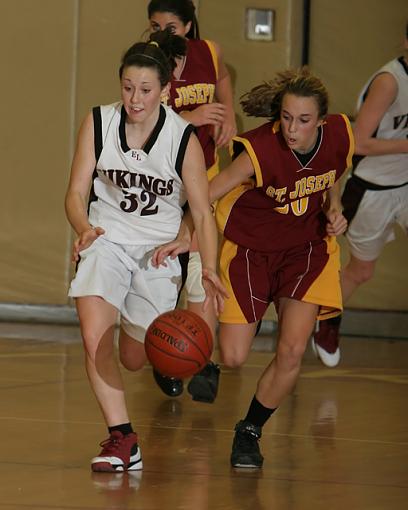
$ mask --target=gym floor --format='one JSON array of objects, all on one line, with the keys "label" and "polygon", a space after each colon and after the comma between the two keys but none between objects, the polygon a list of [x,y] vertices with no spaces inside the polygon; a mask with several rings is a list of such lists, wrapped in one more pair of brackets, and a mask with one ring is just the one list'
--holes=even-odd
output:
[{"label": "gym floor", "polygon": [[98,407],[87,382],[78,326],[3,323],[0,327],[0,435],[2,439],[0,458],[0,510],[51,510],[131,509],[146,510],[176,509],[213,510],[341,510],[406,510],[408,497],[408,341],[351,337],[342,338],[342,361],[339,367],[329,370],[315,359],[309,348],[305,356],[302,372],[295,390],[266,425],[260,444],[265,460],[263,470],[234,471],[230,468],[229,459],[234,424],[243,417],[255,389],[257,378],[273,354],[273,337],[261,337],[247,364],[239,370],[229,370],[222,366],[219,396],[214,404],[192,403],[187,392],[173,400],[162,394],[153,381],[150,366],[134,374],[123,371],[132,421],[139,435],[144,464],[143,472],[119,474],[90,473],[89,460],[101,450],[98,443],[108,436]]}]

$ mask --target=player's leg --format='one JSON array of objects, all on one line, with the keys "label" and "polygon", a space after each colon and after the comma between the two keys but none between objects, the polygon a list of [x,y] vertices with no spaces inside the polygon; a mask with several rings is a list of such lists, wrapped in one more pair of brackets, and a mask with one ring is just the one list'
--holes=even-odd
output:
[{"label": "player's leg", "polygon": [[[340,360],[340,350],[339,346],[340,340],[341,314],[339,316],[322,321],[319,321],[315,332],[313,336],[312,346],[315,353],[326,366],[331,367],[337,366]],[[351,254],[350,259],[347,265],[341,272],[341,283],[344,304],[358,287],[372,278],[375,270],[376,260],[370,261],[363,261]]]},{"label": "player's leg", "polygon": [[[270,259],[268,255],[250,250],[224,239],[221,251],[220,262],[220,271],[222,280],[230,295],[225,301],[223,310],[220,315],[219,342],[222,361],[229,367],[239,367],[247,360],[253,340],[258,331],[262,318],[270,303],[270,297],[272,293],[270,273]],[[262,459],[253,430],[241,430],[241,425],[245,425],[242,419],[236,427],[236,433],[233,443],[233,451],[231,457],[232,465],[240,464],[244,462],[254,463],[258,468],[262,463]]]},{"label": "player's leg", "polygon": [[244,364],[247,359],[251,349],[252,343],[256,333],[258,322],[252,323],[235,324],[225,323],[220,323],[219,330],[219,344],[221,359],[225,365],[231,368],[237,368]]},{"label": "player's leg", "polygon": [[315,319],[318,311],[317,305],[282,297],[279,301],[279,323],[276,355],[264,372],[258,382],[256,395],[263,404],[270,408],[277,408],[285,397],[289,394],[296,382],[299,373],[304,352],[314,326]]},{"label": "player's leg", "polygon": [[187,309],[195,313],[205,320],[205,321],[210,328],[213,338],[216,332],[217,321],[217,317],[213,307],[209,306],[206,311],[203,311],[203,301],[196,302],[192,301],[187,301]]},{"label": "player's leg", "polygon": [[[135,247],[128,247],[128,252],[134,263],[134,268],[130,284],[130,289],[123,304],[121,322],[121,334],[119,344],[120,358],[123,365],[130,370],[137,370],[143,366],[146,360],[146,355],[144,349],[144,340],[146,331],[153,320],[161,314],[175,308],[181,284],[181,266],[179,260],[167,260],[166,265],[158,268],[153,267],[151,263],[151,257],[154,250],[153,246]],[[177,396],[183,391],[183,384],[181,380],[163,376],[153,369],[154,378],[161,389],[169,396]]]},{"label": "player's leg", "polygon": [[[146,361],[146,355],[144,347],[144,339],[147,328],[150,324],[159,314],[174,308],[178,293],[180,274],[180,266],[177,261],[169,262],[168,267],[162,267],[158,269],[152,267],[151,262],[152,246],[123,246],[127,259],[127,266],[132,269],[129,284],[129,288],[121,308],[121,319],[119,341],[119,355],[121,363],[129,370],[136,371],[143,367]],[[131,430],[133,442],[128,442],[127,446],[130,450],[121,449],[121,454],[129,456],[129,470],[141,469],[142,465],[141,453],[137,441],[137,435]]]},{"label": "player's leg", "polygon": [[369,281],[373,277],[377,260],[362,260],[351,254],[350,259],[348,263],[341,273],[341,282],[343,301],[346,302],[360,285]]},{"label": "player's leg", "polygon": [[74,279],[71,283],[69,295],[75,299],[79,317],[85,352],[85,364],[89,380],[108,427],[109,438],[103,442],[102,458],[96,457],[92,460],[92,469],[98,471],[107,471],[124,470],[129,468],[129,462],[112,454],[118,443],[123,444],[132,440],[130,436],[126,441],[122,433],[115,428],[132,432],[126,407],[123,384],[114,351],[114,334],[118,312],[128,289],[129,271],[120,257],[121,250],[117,246],[102,238],[98,238],[90,247],[81,252],[79,265]]},{"label": "player's leg", "polygon": [[89,248],[81,252],[81,258],[75,278],[71,284],[70,295],[75,298],[80,319],[86,357],[86,368],[91,385],[100,406],[109,430],[109,438],[103,442],[101,454],[92,460],[92,469],[96,471],[119,471],[141,469],[142,465],[136,439],[127,411],[123,384],[114,349],[114,333],[118,312],[122,307],[130,288],[133,261],[126,253],[126,248],[99,237]]},{"label": "player's leg", "polygon": [[[231,324],[221,323],[219,330],[219,341],[222,361],[228,366],[232,368],[241,366],[245,362],[248,357],[254,337],[256,333],[257,323],[243,324]],[[245,418],[239,421],[235,426],[235,434],[233,440],[230,460],[232,467],[258,468],[262,466],[263,462],[263,457],[260,451],[258,442],[261,436],[261,428],[253,424]]]},{"label": "player's leg", "polygon": [[[210,307],[204,312],[202,308],[205,297],[205,292],[201,282],[201,275],[202,269],[200,256],[197,251],[191,251],[187,269],[187,278],[185,284],[185,290],[187,298],[187,309],[194,312],[204,319],[209,326],[214,339],[216,326],[216,315],[214,310]],[[211,403],[215,400],[218,390],[219,375],[220,371],[218,365],[210,361],[201,372],[192,377],[188,386],[188,390],[194,400]],[[164,376],[153,369],[154,379],[163,392],[167,395],[173,397],[179,396],[183,390],[183,380],[176,378]]]},{"label": "player's leg", "polygon": [[[152,370],[154,380],[165,395],[172,397],[178,397],[183,393],[184,389],[184,384],[183,380],[178,378],[166,376],[161,374],[154,367]],[[189,252],[184,254],[180,254],[178,258],[182,268],[182,282],[181,287],[184,288],[186,281],[188,268],[189,256]],[[181,291],[179,291],[178,299],[179,300],[181,296]]]},{"label": "player's leg", "polygon": [[[269,304],[268,297],[271,293],[268,274],[268,257],[240,247],[229,241],[224,240],[220,261],[221,273],[224,283],[229,292],[229,297],[225,302],[223,311],[220,315],[219,342],[222,362],[230,367],[239,367],[247,360],[258,325]],[[236,424],[230,460],[233,467],[247,467],[258,468],[262,466],[263,458],[259,449],[260,428],[246,418]]]},{"label": "player's leg", "polygon": [[140,453],[137,444],[137,438],[132,429],[126,406],[123,383],[114,352],[114,336],[117,314],[117,309],[102,298],[95,296],[77,297],[76,302],[81,328],[85,351],[85,362],[87,374],[93,391],[107,423],[109,434],[109,438],[101,444],[102,448],[100,454],[92,459],[91,466],[93,471],[122,471],[142,468]]},{"label": "player's leg", "polygon": [[[187,309],[199,315],[209,325],[213,338],[215,339],[217,319],[215,311],[211,305],[204,312],[203,307],[203,303],[205,299],[205,292],[201,282],[202,272],[202,267],[200,255],[197,251],[191,252],[188,267],[187,279],[185,287],[187,298]],[[200,372],[192,377],[187,388],[194,401],[197,401],[210,403],[214,402],[218,392],[220,370],[218,365],[211,360]]]},{"label": "player's leg", "polygon": [[318,308],[317,305],[302,302],[287,298],[281,298],[279,302],[279,322],[277,352],[275,357],[265,370],[258,382],[256,391],[245,417],[236,424],[231,457],[231,463],[233,467],[242,468],[261,468],[263,463],[263,457],[259,448],[259,441],[262,435],[262,428],[267,421],[283,400],[290,392],[294,386],[299,374],[302,358],[311,333],[313,329]]},{"label": "player's leg", "polygon": [[[140,370],[145,364],[147,360],[144,345],[144,340],[145,330],[142,331],[140,327],[136,327],[130,324],[122,318],[119,339],[119,358],[122,364],[127,370],[134,371]],[[135,332],[136,329],[141,331]]]},{"label": "player's leg", "polygon": [[[341,272],[341,283],[344,305],[358,287],[373,278],[376,262],[385,244],[394,239],[394,231],[395,219],[399,209],[398,190],[385,190],[377,191],[361,189],[361,185],[358,180],[351,178],[347,183],[342,199],[344,204],[344,214],[350,222],[346,233],[350,254],[350,260],[346,266]],[[340,361],[340,338],[341,316],[318,322],[312,341],[312,348],[319,359],[328,367],[335,367]]]},{"label": "player's leg", "polygon": [[[269,254],[264,262],[265,255],[246,252],[250,281],[250,296],[254,298],[251,303],[254,310],[262,305],[267,306],[265,296],[274,296],[278,313],[278,334],[276,355],[266,368],[258,382],[256,390],[245,417],[237,423],[230,463],[235,467],[261,468],[263,461],[263,457],[260,451],[258,442],[261,437],[263,426],[292,389],[298,377],[302,358],[319,310],[318,303],[323,302],[328,306],[328,313],[339,308],[341,304],[340,287],[338,283],[339,262],[337,245],[335,241],[302,245],[280,254],[274,253]],[[249,316],[251,312],[240,289],[238,296],[240,307]],[[334,288],[329,292],[324,292],[327,286]],[[257,317],[263,317],[261,312]]]},{"label": "player's leg", "polygon": [[85,364],[88,377],[105,419],[108,426],[114,425],[128,419],[125,403],[123,385],[118,365],[114,355],[114,331],[118,313],[117,309],[100,297],[96,296],[77,297],[76,305],[80,322],[81,331],[85,352]]}]

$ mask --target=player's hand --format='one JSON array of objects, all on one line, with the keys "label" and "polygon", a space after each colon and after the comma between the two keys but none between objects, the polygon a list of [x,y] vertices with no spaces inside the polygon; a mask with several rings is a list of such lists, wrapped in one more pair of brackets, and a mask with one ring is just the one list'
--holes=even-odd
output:
[{"label": "player's hand", "polygon": [[216,103],[212,103],[204,104],[190,111],[184,111],[180,113],[183,118],[192,124],[196,127],[206,125],[220,125],[225,122],[226,112],[226,106],[220,103]]},{"label": "player's hand", "polygon": [[338,236],[342,234],[346,231],[347,227],[347,220],[343,215],[341,211],[335,210],[328,210],[326,216],[328,221],[326,227],[326,231],[329,236]]},{"label": "player's hand", "polygon": [[78,236],[74,242],[73,246],[72,259],[73,262],[77,262],[79,260],[79,256],[80,252],[89,247],[99,236],[104,234],[105,230],[99,226],[94,228],[90,228],[84,231]]},{"label": "player's hand", "polygon": [[234,118],[228,119],[227,117],[224,122],[219,126],[214,126],[214,140],[217,147],[227,147],[232,139],[237,133],[236,123]]},{"label": "player's hand", "polygon": [[151,259],[153,267],[157,268],[161,265],[167,267],[165,260],[168,256],[170,259],[174,259],[180,254],[188,252],[190,248],[190,242],[184,239],[175,239],[175,240],[160,246],[156,248],[153,254]]},{"label": "player's hand", "polygon": [[224,305],[224,299],[229,297],[227,291],[216,272],[210,269],[204,268],[202,270],[202,284],[204,288],[206,295],[205,300],[203,304],[203,311],[207,310],[208,306],[212,305],[217,315],[223,311]]}]

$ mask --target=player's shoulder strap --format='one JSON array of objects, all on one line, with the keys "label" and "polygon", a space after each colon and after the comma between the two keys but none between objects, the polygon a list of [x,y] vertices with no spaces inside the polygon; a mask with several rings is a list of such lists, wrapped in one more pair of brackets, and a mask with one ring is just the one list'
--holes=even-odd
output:
[{"label": "player's shoulder strap", "polygon": [[218,55],[213,41],[205,39],[204,41],[207,45],[209,49],[212,59],[216,75],[216,79],[218,80],[219,74],[219,68]]},{"label": "player's shoulder strap", "polygon": [[92,108],[94,127],[94,140],[95,158],[98,162],[103,147],[102,124],[102,118],[100,105]]},{"label": "player's shoulder strap", "polygon": [[181,138],[181,139],[176,159],[175,167],[177,174],[181,177],[182,168],[185,155],[187,147],[191,134],[195,131],[195,127],[192,124],[188,124],[185,129]]}]

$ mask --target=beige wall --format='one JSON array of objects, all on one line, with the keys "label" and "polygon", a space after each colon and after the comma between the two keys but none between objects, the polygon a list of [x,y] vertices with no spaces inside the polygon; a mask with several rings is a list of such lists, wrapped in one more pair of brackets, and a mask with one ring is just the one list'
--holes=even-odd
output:
[{"label": "beige wall", "polygon": [[[331,100],[331,111],[341,111],[350,115],[354,115],[356,100],[359,92],[371,75],[386,62],[401,54],[405,25],[408,19],[408,2],[404,0],[344,0],[340,2],[327,0],[312,0],[311,16],[310,67],[321,76],[328,88]],[[408,272],[405,265],[408,258],[408,245],[406,235],[397,228],[397,241],[387,245],[377,264],[375,278],[368,283],[359,288],[346,305],[352,308],[360,308],[402,310],[408,310],[408,299],[406,291],[408,287]],[[343,263],[347,263],[348,257],[347,243],[340,237]]]},{"label": "beige wall", "polygon": [[[0,36],[3,73],[1,89],[3,121],[1,135],[2,160],[0,198],[0,302],[67,304],[66,292],[72,268],[70,261],[71,232],[65,219],[63,204],[74,140],[80,121],[93,105],[112,102],[119,98],[117,71],[121,54],[129,45],[142,36],[146,26],[146,1],[140,0],[0,0],[2,11]],[[405,0],[350,1],[314,0],[312,14],[311,67],[325,79],[333,98],[332,107],[350,113],[357,91],[370,72],[398,52],[398,33],[406,16]],[[258,124],[258,120],[243,118],[237,98],[251,87],[272,76],[275,70],[300,63],[301,52],[302,0],[252,0],[248,3],[241,0],[200,0],[200,27],[203,37],[213,39],[220,43],[235,79],[236,107],[240,129],[248,129]],[[401,287],[402,258],[408,256],[406,239],[402,239],[387,250],[384,265],[367,293],[361,292],[361,306],[368,307],[408,309]],[[247,41],[244,36],[244,13],[247,6],[275,9],[275,41],[266,43]]]},{"label": "beige wall", "polygon": [[66,303],[64,289],[66,281],[68,247],[67,242],[69,230],[64,217],[62,197],[65,190],[72,132],[72,86],[75,72],[73,44],[75,27],[75,2],[48,0],[35,1],[29,0],[1,1],[1,14],[0,45],[2,68],[1,90],[2,120],[0,141],[2,158],[0,202],[0,301],[6,302],[55,303]]},{"label": "beige wall", "polygon": [[77,91],[76,111],[78,122],[83,118],[92,106],[109,103],[120,99],[120,95],[118,72],[121,56],[130,45],[142,38],[143,34],[147,27],[146,1],[142,0],[80,0],[79,19],[79,39]]},{"label": "beige wall", "polygon": [[348,114],[354,114],[356,100],[359,90],[376,70],[385,63],[401,53],[405,25],[408,19],[408,2],[404,0],[311,0],[311,11],[310,66],[324,81],[329,90],[332,111],[342,111]]},{"label": "beige wall", "polygon": [[[299,65],[301,56],[301,41],[299,37],[301,33],[298,22],[301,17],[302,2],[298,0],[254,0],[249,2],[245,0],[226,1],[214,0],[200,0],[200,7],[199,11],[201,36],[217,41],[222,48],[226,60],[232,70],[236,94],[235,101],[239,128],[249,129],[259,124],[259,120],[243,117],[239,104],[239,97],[254,86],[265,80],[270,79],[275,71],[291,65]],[[275,24],[274,29],[275,37],[273,42],[255,41],[250,41],[245,38],[245,7],[258,8],[272,8],[275,12]]]}]

